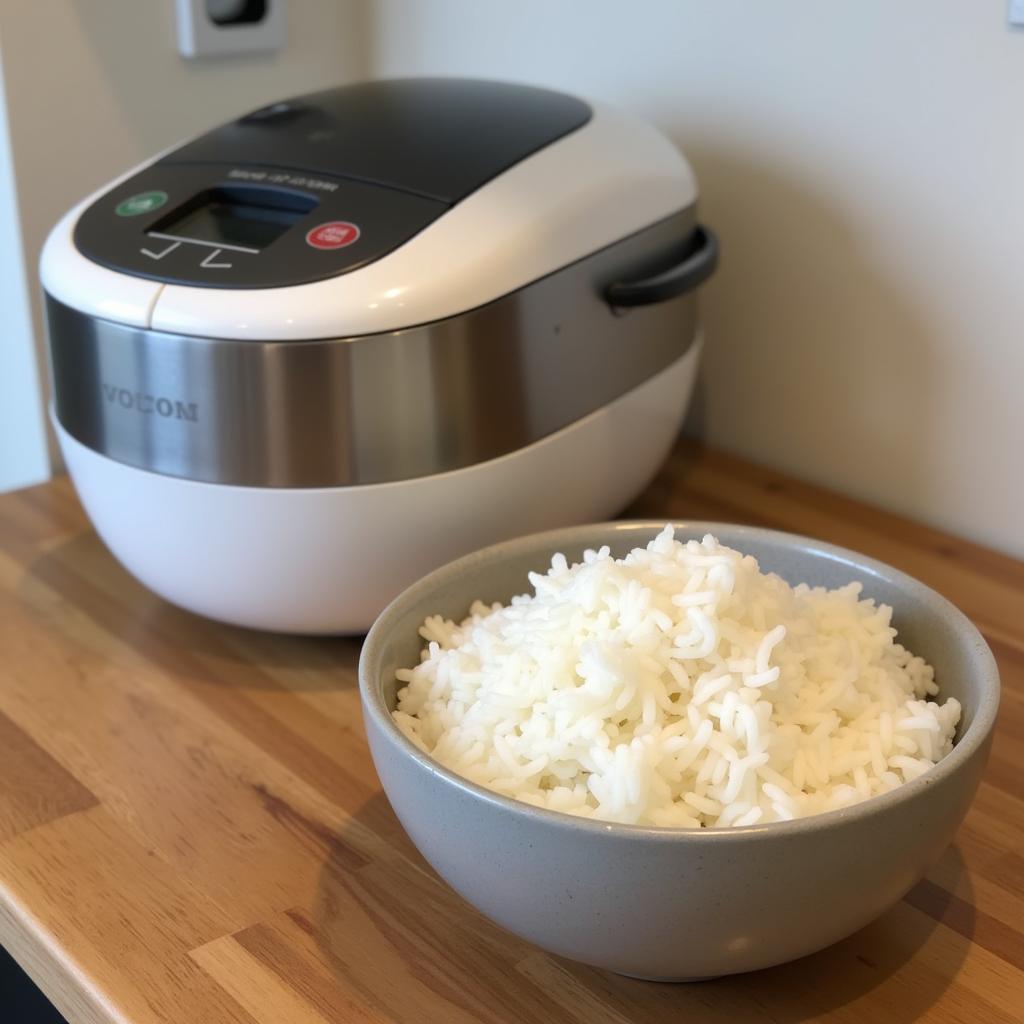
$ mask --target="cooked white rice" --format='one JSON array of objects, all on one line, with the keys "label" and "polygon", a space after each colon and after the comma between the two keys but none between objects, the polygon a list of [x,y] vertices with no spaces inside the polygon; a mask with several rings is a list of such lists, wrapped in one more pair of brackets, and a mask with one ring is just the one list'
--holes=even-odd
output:
[{"label": "cooked white rice", "polygon": [[417,667],[400,671],[396,724],[418,747],[445,766],[482,786],[537,806],[608,821],[664,826],[733,826],[790,819],[854,804],[919,776],[950,751],[961,708],[952,697],[939,705],[933,668],[895,642],[890,608],[861,598],[857,582],[835,590],[790,585],[774,574],[762,574],[755,559],[719,544],[714,537],[680,543],[668,525],[649,545],[615,561],[605,547],[570,567],[562,554],[554,556],[548,574],[530,573],[534,594],[514,598],[509,606],[474,604],[461,625],[433,616],[419,630],[428,644]]}]

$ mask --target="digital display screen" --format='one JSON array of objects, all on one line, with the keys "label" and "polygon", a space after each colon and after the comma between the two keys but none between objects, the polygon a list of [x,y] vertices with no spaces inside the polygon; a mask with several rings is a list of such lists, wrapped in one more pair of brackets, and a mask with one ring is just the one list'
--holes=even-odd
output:
[{"label": "digital display screen", "polygon": [[296,193],[273,189],[240,187],[207,190],[172,212],[149,229],[151,233],[211,243],[218,245],[259,251],[268,246],[317,205],[315,198]]}]

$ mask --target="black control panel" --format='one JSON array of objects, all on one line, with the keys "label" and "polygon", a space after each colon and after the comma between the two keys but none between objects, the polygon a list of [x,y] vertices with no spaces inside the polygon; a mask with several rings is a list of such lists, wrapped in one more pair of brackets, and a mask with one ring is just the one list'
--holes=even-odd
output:
[{"label": "black control panel", "polygon": [[119,271],[167,283],[234,288],[280,287],[315,281],[357,269],[387,254],[416,234],[450,207],[438,201],[365,182],[285,171],[275,167],[158,163],[121,184],[84,211],[75,229],[75,246],[93,261]]},{"label": "black control panel", "polygon": [[82,214],[74,231],[75,246],[88,258],[112,269],[163,282],[234,289],[279,287],[311,282],[355,270],[393,251],[491,178],[590,120],[590,107],[572,97],[531,87],[457,79],[411,79],[360,84],[271,104],[188,143],[105,194]]}]

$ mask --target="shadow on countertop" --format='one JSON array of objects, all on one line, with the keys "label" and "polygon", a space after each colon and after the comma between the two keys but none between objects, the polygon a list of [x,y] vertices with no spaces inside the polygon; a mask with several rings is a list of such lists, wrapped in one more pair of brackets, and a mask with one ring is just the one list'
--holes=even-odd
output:
[{"label": "shadow on countertop", "polygon": [[[541,1022],[700,1020],[741,1024],[766,1021],[779,1024],[848,1019],[908,1022],[923,1018],[953,982],[970,950],[975,926],[970,879],[956,845],[945,851],[943,876],[956,895],[925,879],[885,915],[845,940],[801,960],[757,972],[690,984],[669,984],[632,980],[552,956],[490,923],[447,887],[412,847],[381,793],[361,808],[349,827],[339,833],[339,849],[365,848],[368,834],[382,840],[371,857],[358,861],[332,853],[323,867],[313,915],[306,925],[317,946],[318,967],[338,998],[353,990],[384,1019],[400,1024],[414,1019],[425,1024],[455,1020]],[[937,933],[939,921],[950,926]]]},{"label": "shadow on countertop", "polygon": [[305,636],[266,632],[217,622],[178,608],[147,589],[119,564],[94,530],[86,530],[63,541],[31,560],[19,588],[19,599],[45,617],[55,593],[99,627],[87,640],[99,651],[114,658],[118,645],[127,644],[154,666],[183,681],[200,686],[257,690],[287,689],[298,692],[352,690],[356,688],[356,670],[363,636]]}]

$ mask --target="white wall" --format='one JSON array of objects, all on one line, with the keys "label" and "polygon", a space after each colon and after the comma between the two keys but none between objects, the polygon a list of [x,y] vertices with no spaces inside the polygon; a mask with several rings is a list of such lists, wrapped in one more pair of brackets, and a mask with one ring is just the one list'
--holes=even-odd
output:
[{"label": "white wall", "polygon": [[0,312],[3,318],[0,336],[0,491],[37,483],[45,479],[50,469],[43,426],[42,407],[34,348],[30,301],[25,279],[15,183],[10,171],[11,163],[2,70],[0,62]]},{"label": "white wall", "polygon": [[[121,172],[175,142],[274,99],[364,77],[359,0],[290,0],[286,48],[271,54],[185,61],[176,50],[173,0],[28,0],[0,4],[0,48],[11,151],[0,150],[0,269],[6,333],[0,352],[0,409],[0,470],[0,489],[23,482],[22,465],[37,468],[41,430],[37,417],[15,411],[11,427],[7,422],[12,396],[29,395],[33,360],[22,323],[14,335],[8,312],[8,290],[24,287],[15,283],[18,243],[27,269],[38,366],[46,368],[36,269],[40,248],[50,227],[68,207]],[[18,229],[7,215],[7,187],[16,180],[21,239],[12,241]],[[8,360],[20,376],[8,373]]]},{"label": "white wall", "polygon": [[[1024,255],[1024,135],[1017,105],[1024,92],[1024,34],[1007,30],[1003,0],[862,0],[854,5],[792,0],[757,5],[746,0],[520,1],[499,4],[462,0],[291,0],[288,47],[279,54],[187,63],[176,54],[170,1],[0,3],[0,39],[14,164],[0,142],[0,299],[6,322],[0,353],[0,489],[40,475],[41,433],[16,256],[19,243],[24,255],[36,342],[42,338],[34,270],[44,233],[69,204],[125,168],[180,138],[271,99],[368,74],[451,73],[530,80],[620,103],[653,119],[688,152],[703,183],[702,214],[723,238],[725,261],[703,300],[709,334],[703,402],[706,432],[712,443],[1024,556],[1024,482],[1015,452],[1024,439],[1023,289],[1017,284]],[[22,237],[11,205],[14,180]]]},{"label": "white wall", "polygon": [[371,9],[372,70],[378,74],[448,73],[528,80],[620,103],[653,119],[687,151],[703,184],[702,215],[722,236],[725,260],[703,303],[710,334],[706,360],[705,429],[712,443],[1011,552],[1024,556],[1024,479],[1018,454],[1024,442],[1024,119],[1024,34],[1007,29],[1003,0],[867,0],[838,4],[809,0],[702,0],[479,3],[475,0],[376,0]]}]

